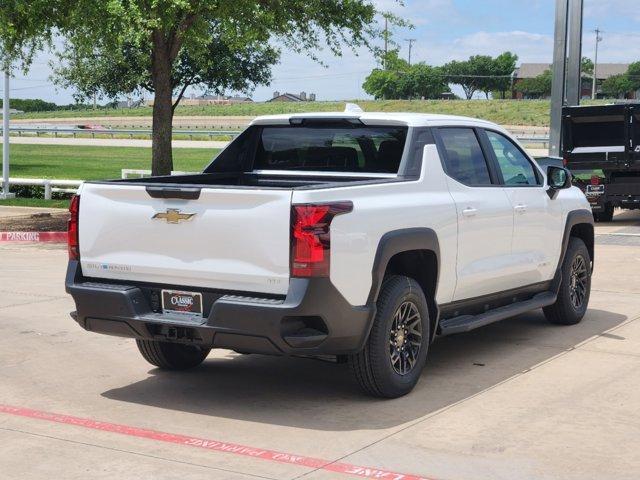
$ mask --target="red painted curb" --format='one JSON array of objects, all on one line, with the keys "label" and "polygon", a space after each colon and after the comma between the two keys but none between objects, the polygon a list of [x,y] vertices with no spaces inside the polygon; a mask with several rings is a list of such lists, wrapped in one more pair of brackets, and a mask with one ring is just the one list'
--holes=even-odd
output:
[{"label": "red painted curb", "polygon": [[67,232],[0,232],[0,242],[36,242],[59,243],[67,243]]},{"label": "red painted curb", "polygon": [[60,414],[0,404],[0,413],[86,428],[146,439],[203,449],[275,462],[295,465],[363,478],[394,480],[434,480],[424,477],[399,473],[380,469],[330,461],[237,444],[146,429]]}]

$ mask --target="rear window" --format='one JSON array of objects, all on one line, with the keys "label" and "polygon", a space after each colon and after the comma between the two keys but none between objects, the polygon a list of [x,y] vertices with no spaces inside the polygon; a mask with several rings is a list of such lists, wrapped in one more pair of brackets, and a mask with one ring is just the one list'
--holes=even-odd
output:
[{"label": "rear window", "polygon": [[282,126],[264,127],[260,128],[254,170],[294,170],[332,172],[380,173],[398,173],[399,168],[407,137],[407,127],[369,126]]},{"label": "rear window", "polygon": [[625,117],[622,115],[603,116],[597,117],[588,117],[584,118],[578,117],[572,119],[570,136],[572,145],[572,148],[585,147],[592,147],[615,146],[625,145]]}]

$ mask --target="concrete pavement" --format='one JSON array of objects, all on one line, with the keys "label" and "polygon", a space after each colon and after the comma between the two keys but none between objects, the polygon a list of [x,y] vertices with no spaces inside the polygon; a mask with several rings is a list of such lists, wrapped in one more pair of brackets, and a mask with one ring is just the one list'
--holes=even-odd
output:
[{"label": "concrete pavement", "polygon": [[[131,340],[97,335],[82,331],[67,315],[74,306],[62,287],[67,256],[64,247],[8,244],[0,247],[0,404],[22,407],[227,442],[439,479],[640,479],[640,268],[640,237],[611,235],[618,233],[640,233],[640,214],[625,213],[613,224],[598,227],[597,254],[591,308],[582,324],[572,327],[550,326],[538,311],[466,334],[440,339],[431,348],[429,365],[416,391],[404,398],[392,401],[370,400],[356,389],[345,366],[311,361],[214,351],[202,367],[183,373],[164,373],[145,364]],[[0,413],[0,477],[35,479],[51,478],[186,479],[215,478],[329,479],[362,477],[248,457]]]}]

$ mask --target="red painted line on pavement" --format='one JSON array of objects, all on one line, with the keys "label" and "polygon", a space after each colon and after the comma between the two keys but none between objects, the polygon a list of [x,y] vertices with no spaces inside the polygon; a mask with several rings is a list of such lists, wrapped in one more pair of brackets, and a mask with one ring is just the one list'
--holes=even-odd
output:
[{"label": "red painted line on pavement", "polygon": [[57,423],[104,431],[118,434],[176,444],[276,462],[295,465],[365,478],[392,480],[434,480],[430,478],[344,463],[332,463],[326,460],[270,450],[261,449],[243,445],[146,429],[60,414],[0,404],[0,413],[42,420]]},{"label": "red painted line on pavement", "polygon": [[0,242],[37,242],[60,243],[67,243],[67,232],[0,232]]}]

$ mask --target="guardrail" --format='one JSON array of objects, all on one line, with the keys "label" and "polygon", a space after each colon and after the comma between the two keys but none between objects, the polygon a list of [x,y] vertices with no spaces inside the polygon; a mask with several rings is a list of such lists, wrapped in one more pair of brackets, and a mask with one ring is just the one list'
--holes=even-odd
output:
[{"label": "guardrail", "polygon": [[[85,129],[69,127],[70,128],[44,127],[30,127],[10,126],[9,130],[11,134],[15,132],[20,136],[27,134],[38,136],[42,134],[52,135],[56,138],[59,135],[71,135],[75,138],[78,136],[90,136],[94,139],[97,135],[114,137],[116,136],[128,136],[132,138],[136,135],[142,135],[152,137],[152,129]],[[208,137],[211,139],[222,136],[229,136],[233,138],[239,135],[242,131],[222,130],[187,130],[173,129],[173,135],[188,135],[192,141],[194,137]],[[2,129],[0,126],[0,133]]]},{"label": "guardrail", "polygon": [[[42,134],[52,134],[55,138],[60,134],[71,135],[75,138],[78,136],[90,136],[94,139],[96,135],[115,137],[116,135],[121,136],[128,136],[132,138],[136,135],[142,135],[152,137],[152,129],[93,129],[45,127],[22,127],[13,125],[9,129],[11,133],[17,132],[18,136],[25,134],[34,134],[39,137]],[[190,130],[173,129],[173,135],[188,135],[192,141],[194,137],[208,137],[212,139],[215,137],[228,136],[235,138],[242,132],[237,130]],[[549,136],[516,135],[515,137],[522,143],[549,144]],[[0,132],[2,132],[2,127],[0,127]]]}]

